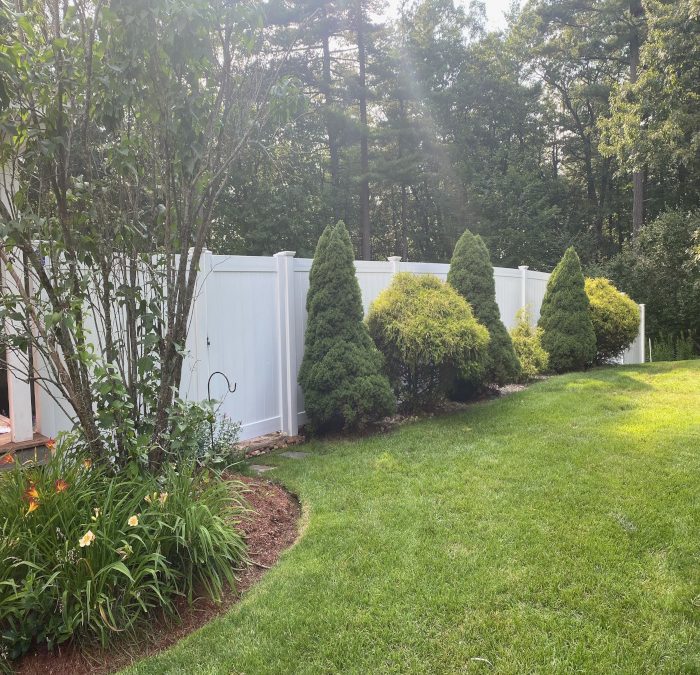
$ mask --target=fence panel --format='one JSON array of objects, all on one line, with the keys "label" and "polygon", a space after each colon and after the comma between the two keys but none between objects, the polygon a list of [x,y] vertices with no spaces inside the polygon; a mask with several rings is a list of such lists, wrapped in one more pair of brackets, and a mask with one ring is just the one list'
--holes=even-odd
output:
[{"label": "fence panel", "polygon": [[[236,420],[242,420],[242,436],[248,438],[278,430],[280,426],[280,389],[278,347],[277,273],[273,258],[212,256],[210,273],[203,270],[203,291],[198,295],[195,305],[206,303],[206,325],[202,326],[194,321],[191,345],[200,353],[195,353],[195,361],[187,361],[193,370],[188,379],[191,384],[185,392],[188,397],[201,400],[206,398],[206,382],[211,372],[220,371],[237,384],[236,394],[227,394],[226,380],[218,374],[211,379],[211,398],[223,400],[221,412]],[[197,317],[196,306],[193,315]]]}]

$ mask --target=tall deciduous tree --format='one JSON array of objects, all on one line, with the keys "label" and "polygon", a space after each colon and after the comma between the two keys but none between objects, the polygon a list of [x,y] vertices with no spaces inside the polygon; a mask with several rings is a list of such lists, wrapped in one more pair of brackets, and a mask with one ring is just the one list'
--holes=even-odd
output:
[{"label": "tall deciduous tree", "polygon": [[[3,200],[1,260],[13,280],[14,291],[3,294],[3,319],[15,325],[13,349],[25,354],[29,344],[40,353],[47,370],[39,382],[65,399],[95,457],[105,459],[117,448],[117,462],[147,459],[157,466],[168,449],[172,406],[179,388],[187,328],[197,280],[197,263],[211,227],[215,207],[229,171],[259,128],[284,111],[284,83],[278,80],[276,62],[259,52],[262,15],[256,4],[194,1],[139,0],[132,2],[61,3],[33,0],[3,7],[3,18],[11,27],[0,43],[0,57],[9,103],[0,116],[0,163],[11,176],[8,199]],[[24,262],[29,285],[15,263]]]}]

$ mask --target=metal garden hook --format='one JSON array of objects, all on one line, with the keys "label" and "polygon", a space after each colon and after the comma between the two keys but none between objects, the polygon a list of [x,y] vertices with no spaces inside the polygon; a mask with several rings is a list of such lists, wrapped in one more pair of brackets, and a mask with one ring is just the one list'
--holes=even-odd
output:
[{"label": "metal garden hook", "polygon": [[[231,384],[229,379],[226,374],[221,371],[213,371],[210,375],[208,379],[207,386],[207,400],[211,402],[211,396],[210,387],[211,381],[214,375],[221,375],[226,380],[228,392],[226,393],[235,393],[238,384],[234,382],[233,388],[231,388]],[[213,416],[210,421],[211,449],[213,453],[214,445],[214,423],[215,419]]]}]

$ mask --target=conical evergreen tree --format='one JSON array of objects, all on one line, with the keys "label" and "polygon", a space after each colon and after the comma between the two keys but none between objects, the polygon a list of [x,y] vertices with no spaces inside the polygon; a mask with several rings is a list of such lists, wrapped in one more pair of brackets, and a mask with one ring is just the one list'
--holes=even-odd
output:
[{"label": "conical evergreen tree", "polygon": [[360,289],[355,274],[353,247],[343,222],[333,226],[328,226],[319,240],[310,275],[310,286],[307,298],[307,321],[304,356],[299,374],[299,382],[304,393],[305,409],[313,431],[320,432],[341,429],[358,429],[393,412],[396,403],[388,380],[383,373],[383,358],[375,346],[364,323]]},{"label": "conical evergreen tree", "polygon": [[563,372],[585,368],[596,359],[596,339],[589,309],[589,300],[585,290],[585,283],[579,258],[574,248],[569,247],[550,277],[542,304],[539,325],[543,329],[542,346],[549,354],[549,367],[556,372]]},{"label": "conical evergreen tree", "polygon": [[447,280],[459,294],[469,302],[478,321],[487,327],[491,338],[489,344],[484,364],[484,383],[502,385],[517,379],[520,371],[520,365],[514,350],[511,338],[500,317],[500,313],[496,300],[494,275],[488,251],[480,236],[475,236],[467,228],[456,244],[451,262]]}]

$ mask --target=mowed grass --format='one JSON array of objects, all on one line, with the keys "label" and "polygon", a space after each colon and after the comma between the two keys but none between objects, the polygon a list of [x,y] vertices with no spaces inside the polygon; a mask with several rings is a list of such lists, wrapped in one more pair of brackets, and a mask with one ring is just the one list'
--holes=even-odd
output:
[{"label": "mowed grass", "polygon": [[302,460],[267,457],[278,468],[271,473],[300,496],[306,512],[301,539],[245,598],[228,613],[167,651],[134,666],[129,673],[695,673],[700,672],[700,361],[599,370],[554,378],[506,398],[472,406],[467,412],[406,425],[392,434],[352,441],[315,442],[302,448],[314,455]]}]

